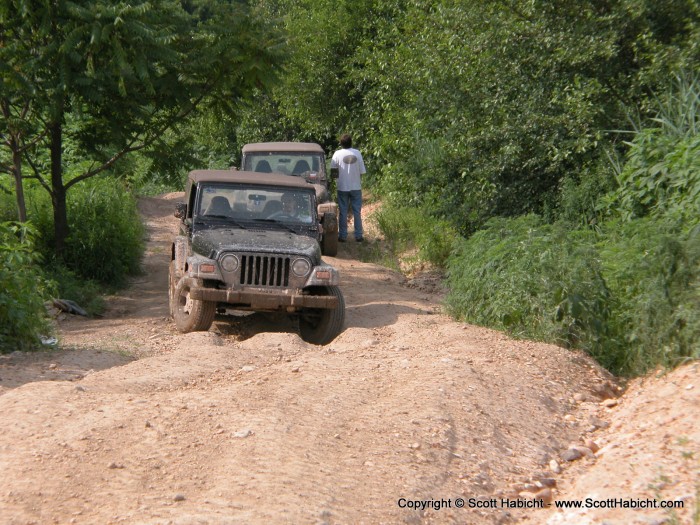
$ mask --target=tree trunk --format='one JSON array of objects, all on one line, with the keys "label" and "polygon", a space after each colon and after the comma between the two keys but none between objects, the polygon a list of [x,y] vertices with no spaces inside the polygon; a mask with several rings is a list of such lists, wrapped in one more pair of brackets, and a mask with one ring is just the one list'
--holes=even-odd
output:
[{"label": "tree trunk", "polygon": [[21,154],[19,151],[19,145],[13,136],[10,141],[10,145],[12,152],[12,160],[13,164],[12,168],[13,174],[15,180],[16,200],[18,212],[18,220],[21,222],[26,222],[27,218],[25,201],[23,189],[22,176]]},{"label": "tree trunk", "polygon": [[58,122],[50,124],[50,141],[52,201],[54,221],[55,247],[56,256],[60,257],[64,254],[65,242],[69,233],[67,217],[66,190],[62,178],[62,124]]}]

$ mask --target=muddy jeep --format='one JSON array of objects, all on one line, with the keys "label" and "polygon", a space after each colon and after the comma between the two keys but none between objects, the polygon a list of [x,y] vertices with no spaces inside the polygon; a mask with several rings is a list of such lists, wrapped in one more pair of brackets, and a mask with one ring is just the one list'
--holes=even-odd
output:
[{"label": "muddy jeep", "polygon": [[341,332],[344,323],[345,307],[337,270],[322,261],[319,243],[321,232],[315,189],[304,180],[279,174],[266,174],[229,170],[202,170],[190,172],[187,180],[185,202],[177,205],[176,217],[180,218],[179,233],[172,244],[169,283],[170,314],[180,332],[207,331],[212,324],[216,314],[232,314],[238,311],[280,312],[298,319],[300,334],[305,341],[316,344],[327,344]]},{"label": "muddy jeep", "polygon": [[260,173],[280,173],[301,178],[314,186],[319,204],[318,212],[323,229],[322,236],[320,242],[323,255],[333,256],[337,255],[338,245],[338,208],[336,203],[332,201],[329,190],[329,177],[326,170],[325,152],[320,145],[313,143],[285,142],[247,143],[242,150],[242,170]]}]

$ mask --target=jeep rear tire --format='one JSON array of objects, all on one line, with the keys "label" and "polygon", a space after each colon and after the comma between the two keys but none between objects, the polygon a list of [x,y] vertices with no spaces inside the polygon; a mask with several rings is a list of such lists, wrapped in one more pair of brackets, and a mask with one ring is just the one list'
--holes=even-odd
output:
[{"label": "jeep rear tire", "polygon": [[335,296],[338,300],[338,304],[336,308],[332,309],[307,309],[302,312],[299,319],[300,333],[303,340],[312,344],[323,345],[330,343],[343,329],[345,313],[345,305],[343,296],[340,290],[337,286],[329,286],[315,290],[316,295]]},{"label": "jeep rear tire", "polygon": [[[173,316],[177,328],[180,332],[185,333],[197,331],[206,331],[212,326],[216,311],[216,303],[214,302],[192,299],[190,295],[190,288],[185,278],[181,278],[178,283],[173,294],[174,303],[173,306]],[[201,280],[198,280],[198,285],[202,285]]]},{"label": "jeep rear tire", "polygon": [[337,255],[338,247],[338,219],[336,213],[332,212],[324,212],[322,218],[323,235],[321,241],[321,245],[322,255],[335,256]]},{"label": "jeep rear tire", "polygon": [[321,241],[322,254],[333,257],[337,256],[338,248],[338,232],[337,230],[334,232],[327,232],[323,234],[322,243]]}]

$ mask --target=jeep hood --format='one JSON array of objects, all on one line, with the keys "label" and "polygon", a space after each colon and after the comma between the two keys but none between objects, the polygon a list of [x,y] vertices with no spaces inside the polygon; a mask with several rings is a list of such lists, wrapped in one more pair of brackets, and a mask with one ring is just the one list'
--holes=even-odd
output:
[{"label": "jeep hood", "polygon": [[313,238],[307,236],[284,231],[254,230],[248,230],[233,228],[219,228],[203,230],[195,233],[192,238],[192,251],[215,260],[223,252],[272,253],[276,254],[303,255],[309,257],[315,265],[321,260],[321,252],[318,242]]}]

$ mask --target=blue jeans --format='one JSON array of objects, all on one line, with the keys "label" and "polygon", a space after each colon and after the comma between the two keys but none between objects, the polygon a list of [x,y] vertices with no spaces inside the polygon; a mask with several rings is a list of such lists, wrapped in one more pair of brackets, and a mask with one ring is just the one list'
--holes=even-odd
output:
[{"label": "blue jeans", "polygon": [[361,190],[353,190],[349,191],[337,191],[339,210],[339,239],[346,239],[348,234],[347,225],[347,219],[349,207],[351,206],[353,215],[354,227],[354,235],[356,240],[363,239],[363,231],[361,214],[362,194]]}]

